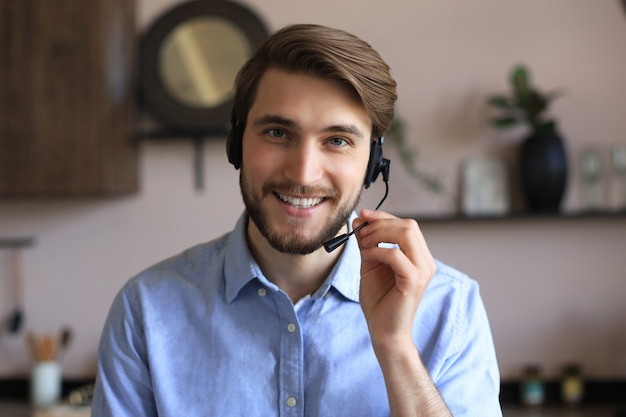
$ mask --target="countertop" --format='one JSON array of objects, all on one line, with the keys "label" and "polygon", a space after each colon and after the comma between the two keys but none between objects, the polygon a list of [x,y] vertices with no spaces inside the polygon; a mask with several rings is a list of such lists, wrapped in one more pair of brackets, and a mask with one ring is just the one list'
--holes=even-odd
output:
[{"label": "countertop", "polygon": [[89,407],[74,407],[61,405],[43,409],[35,409],[26,403],[22,402],[8,402],[4,401],[0,403],[0,417],[90,417],[90,411]]},{"label": "countertop", "polygon": [[[577,408],[569,408],[561,406],[542,406],[541,408],[531,409],[521,406],[503,406],[503,417],[626,417],[626,404],[618,404],[616,405],[588,405]],[[22,402],[6,402],[0,402],[0,417],[90,417],[90,411],[88,407],[79,408],[67,406],[59,406],[48,409],[35,410],[27,404]]]},{"label": "countertop", "polygon": [[548,405],[535,408],[530,408],[522,406],[502,406],[503,417],[626,417],[626,404],[617,404],[615,405],[585,405],[575,408],[559,405],[552,406]]}]

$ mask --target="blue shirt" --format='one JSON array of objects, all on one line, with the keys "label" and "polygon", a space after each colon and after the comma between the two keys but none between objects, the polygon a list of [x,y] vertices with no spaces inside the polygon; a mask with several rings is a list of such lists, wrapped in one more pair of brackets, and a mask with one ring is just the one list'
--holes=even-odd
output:
[{"label": "blue shirt", "polygon": [[[359,304],[360,255],[355,238],[350,238],[340,259],[324,284],[316,291],[293,305],[287,294],[267,280],[248,250],[245,235],[247,218],[244,212],[233,231],[211,242],[199,245],[152,267],[130,280],[115,297],[100,340],[98,373],[91,416],[137,417],[142,416],[177,417],[206,416],[305,416],[312,417],[349,416],[389,416],[389,406],[383,376],[373,351],[366,323]],[[413,333],[422,361],[454,416],[489,417],[502,415],[499,403],[499,375],[491,333],[477,283],[458,271],[438,262],[437,272],[428,287],[417,312]]]}]

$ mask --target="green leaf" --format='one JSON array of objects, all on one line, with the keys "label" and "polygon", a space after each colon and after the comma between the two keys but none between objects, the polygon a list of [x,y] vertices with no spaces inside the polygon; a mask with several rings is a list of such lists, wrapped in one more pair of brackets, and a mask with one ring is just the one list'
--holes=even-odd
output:
[{"label": "green leaf", "polygon": [[525,95],[530,89],[530,76],[528,71],[525,66],[521,65],[517,65],[512,71],[510,80],[514,90],[517,95]]},{"label": "green leaf", "polygon": [[518,123],[518,119],[514,117],[508,116],[504,116],[506,117],[500,117],[491,119],[491,123],[494,127],[501,128],[505,128],[510,127]]},{"label": "green leaf", "polygon": [[532,130],[538,130],[547,122],[544,119],[546,113],[552,100],[563,95],[562,89],[554,90],[547,93],[538,90],[532,85],[531,80],[530,72],[525,65],[517,64],[511,71],[509,80],[511,84],[511,90],[510,94],[506,95],[501,94],[493,95],[488,98],[488,103],[504,111],[500,117],[490,120],[490,124],[494,127],[499,128],[508,128],[518,123],[522,123],[529,126]]}]

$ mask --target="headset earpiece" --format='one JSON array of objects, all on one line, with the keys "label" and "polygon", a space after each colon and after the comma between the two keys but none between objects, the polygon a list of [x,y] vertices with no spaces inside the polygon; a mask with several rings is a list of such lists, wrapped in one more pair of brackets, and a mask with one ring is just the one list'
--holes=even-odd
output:
[{"label": "headset earpiece", "polygon": [[235,121],[232,125],[227,137],[226,149],[227,151],[228,161],[237,169],[241,168],[242,156],[242,142],[243,134],[245,127],[243,123],[236,123]]},{"label": "headset earpiece", "polygon": [[364,182],[364,187],[367,189],[377,179],[378,175],[382,172],[384,176],[388,175],[389,160],[383,158],[382,145],[385,139],[381,136],[378,140],[373,140],[371,144],[370,153],[367,169]]}]

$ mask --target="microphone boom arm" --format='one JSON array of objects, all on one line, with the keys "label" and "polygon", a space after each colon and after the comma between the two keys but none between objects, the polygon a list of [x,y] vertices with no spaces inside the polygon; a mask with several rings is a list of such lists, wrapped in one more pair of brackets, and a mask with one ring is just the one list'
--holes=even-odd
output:
[{"label": "microphone boom arm", "polygon": [[[365,222],[349,233],[340,235],[324,243],[324,247],[327,253],[329,253],[333,251],[346,242],[349,238],[349,237],[357,232],[369,223]],[[382,171],[383,179],[385,186],[385,194],[376,207],[375,210],[378,210],[386,199],[388,195],[389,189],[388,180],[389,182],[389,175],[390,161],[387,159],[383,159],[384,163]]]}]

